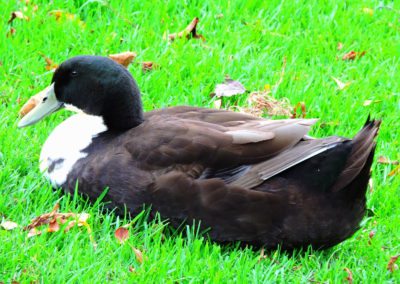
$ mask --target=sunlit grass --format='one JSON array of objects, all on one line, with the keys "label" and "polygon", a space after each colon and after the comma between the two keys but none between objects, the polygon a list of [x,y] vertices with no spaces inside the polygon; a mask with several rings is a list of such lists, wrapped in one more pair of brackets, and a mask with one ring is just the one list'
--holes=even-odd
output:
[{"label": "sunlit grass", "polygon": [[[78,198],[67,197],[53,191],[38,171],[38,158],[41,147],[52,129],[69,114],[61,112],[32,127],[21,130],[16,128],[18,110],[24,101],[49,83],[52,73],[46,70],[42,53],[57,63],[77,54],[105,55],[130,50],[139,54],[129,69],[142,89],[144,105],[147,110],[172,105],[214,106],[209,95],[226,74],[238,80],[249,90],[262,90],[266,84],[273,85],[279,80],[283,58],[288,62],[282,83],[273,95],[277,98],[287,97],[293,104],[304,100],[308,117],[320,117],[320,122],[313,130],[313,135],[320,136],[333,134],[353,136],[363,124],[369,114],[383,121],[378,141],[377,156],[382,155],[399,161],[400,137],[400,68],[400,5],[396,2],[392,8],[377,9],[378,1],[349,1],[345,4],[334,1],[195,1],[110,1],[30,1],[1,1],[0,12],[0,192],[0,217],[25,226],[33,218],[52,209],[56,202],[60,202],[62,212],[89,212],[91,224],[98,247],[95,251],[85,230],[76,228],[67,233],[50,233],[28,239],[26,232],[19,229],[11,231],[0,230],[0,281],[8,283],[14,280],[26,283],[33,281],[53,283],[132,282],[140,283],[163,282],[265,282],[298,283],[314,281],[334,283],[343,282],[347,274],[343,269],[347,266],[352,272],[355,283],[399,282],[400,271],[388,272],[386,267],[390,257],[400,253],[400,211],[399,207],[400,185],[399,176],[387,177],[394,166],[375,163],[373,167],[373,187],[368,193],[368,205],[376,215],[364,219],[361,229],[352,238],[329,250],[320,252],[311,250],[291,253],[276,251],[266,252],[266,257],[259,261],[260,252],[234,245],[226,247],[213,244],[189,227],[184,235],[172,232],[159,222],[139,222],[132,228],[129,242],[121,246],[114,238],[115,229],[128,221],[100,210],[101,205],[91,205]],[[196,16],[200,18],[198,30],[207,40],[177,40],[173,43],[163,40],[163,35],[181,30]],[[350,50],[367,52],[363,58],[342,62],[341,57]],[[144,74],[138,62],[154,60],[161,68]],[[11,25],[7,24],[11,11],[21,10],[30,20],[15,19]],[[130,244],[144,253],[144,263],[138,263]],[[350,84],[346,89],[339,91],[332,76]],[[247,104],[244,97],[228,100],[227,104]],[[62,9],[62,17],[58,20],[48,12]],[[6,36],[12,26],[16,30],[13,36]],[[379,101],[364,107],[366,100]],[[343,49],[337,50],[338,42],[343,43]],[[376,232],[373,238],[368,237],[371,231]]]}]

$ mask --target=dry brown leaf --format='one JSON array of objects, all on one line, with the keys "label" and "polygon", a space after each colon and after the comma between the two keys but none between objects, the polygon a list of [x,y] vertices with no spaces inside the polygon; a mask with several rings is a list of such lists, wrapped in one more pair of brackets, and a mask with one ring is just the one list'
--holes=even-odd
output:
[{"label": "dry brown leaf", "polygon": [[[293,112],[291,118],[293,118],[293,119],[298,117],[305,118],[306,116],[306,107],[305,102],[298,102],[294,108],[293,107]],[[301,111],[301,115],[298,116],[297,114],[299,107]]]},{"label": "dry brown leaf", "polygon": [[197,39],[201,39],[205,42],[205,38],[201,35],[197,34],[197,32],[196,28],[199,21],[199,18],[195,17],[187,27],[182,31],[178,33],[169,34],[168,37],[168,39],[172,41],[176,39],[177,38],[182,38],[184,37],[188,39],[193,38]]},{"label": "dry brown leaf", "polygon": [[399,165],[393,169],[388,175],[390,177],[395,175],[400,174],[400,165]]},{"label": "dry brown leaf", "polygon": [[57,219],[54,219],[50,221],[49,226],[47,231],[50,232],[55,232],[59,231],[60,227],[59,223],[58,223]]},{"label": "dry brown leaf", "polygon": [[147,62],[142,62],[142,71],[145,72],[150,71],[154,69],[157,69],[159,67],[156,63],[149,61],[145,61]]},{"label": "dry brown leaf", "polygon": [[131,62],[135,59],[137,55],[135,52],[127,51],[125,52],[124,52],[116,54],[110,54],[109,57],[111,59],[127,68]]},{"label": "dry brown leaf", "polygon": [[129,272],[134,273],[135,272],[135,268],[133,266],[129,265]]},{"label": "dry brown leaf", "polygon": [[131,247],[135,254],[137,262],[138,261],[141,265],[143,262],[143,253],[138,249],[131,246]]},{"label": "dry brown leaf", "polygon": [[351,85],[352,82],[350,81],[345,83],[339,80],[339,79],[332,76],[331,77],[336,83],[338,87],[337,88],[338,90],[342,90],[346,88],[350,85]]},{"label": "dry brown leaf", "polygon": [[114,234],[116,238],[119,242],[119,243],[123,244],[129,237],[129,231],[128,229],[123,227],[119,227],[115,232]]},{"label": "dry brown leaf", "polygon": [[33,236],[41,235],[42,233],[41,231],[36,228],[31,228],[33,229],[30,229],[27,235],[28,238],[35,237]]},{"label": "dry brown leaf", "polygon": [[29,17],[25,16],[21,11],[14,11],[13,13],[12,11],[10,18],[7,23],[10,24],[16,19],[18,18],[21,19],[29,21]]},{"label": "dry brown leaf", "polygon": [[44,60],[45,60],[46,64],[45,68],[47,71],[54,70],[58,67],[58,64],[56,64],[48,57],[43,54],[40,54]]},{"label": "dry brown leaf", "polygon": [[337,49],[337,50],[341,50],[343,47],[343,43],[342,42],[338,42]]},{"label": "dry brown leaf", "polygon": [[359,52],[351,51],[347,53],[342,56],[342,60],[346,61],[349,60],[355,60],[356,58],[360,58],[364,56],[366,52],[366,51]]},{"label": "dry brown leaf", "polygon": [[368,235],[369,239],[368,240],[368,244],[371,245],[371,242],[376,233],[374,230],[371,230],[369,234]]},{"label": "dry brown leaf", "polygon": [[215,93],[211,94],[220,97],[228,97],[239,94],[242,94],[246,92],[246,90],[243,85],[239,82],[231,79],[228,77],[226,77],[224,82],[220,84],[217,84],[216,88],[215,89]]},{"label": "dry brown leaf", "polygon": [[396,269],[397,271],[398,267],[396,263],[395,263],[400,256],[400,254],[395,256],[392,256],[390,259],[387,266],[387,270],[391,272],[392,274]]},{"label": "dry brown leaf", "polygon": [[347,282],[347,283],[352,284],[353,282],[353,275],[350,269],[348,268],[344,268],[345,272],[346,270],[347,275],[345,279]]},{"label": "dry brown leaf", "polygon": [[16,29],[12,27],[11,27],[8,32],[7,31],[6,37],[10,37],[14,35],[16,33]]},{"label": "dry brown leaf", "polygon": [[388,158],[383,156],[379,156],[377,162],[381,164],[385,164],[398,165],[399,163],[399,161],[397,160],[391,160]]},{"label": "dry brown leaf", "polygon": [[19,225],[17,223],[10,221],[2,221],[2,223],[0,225],[3,229],[8,231],[11,230],[12,230],[18,227]]}]

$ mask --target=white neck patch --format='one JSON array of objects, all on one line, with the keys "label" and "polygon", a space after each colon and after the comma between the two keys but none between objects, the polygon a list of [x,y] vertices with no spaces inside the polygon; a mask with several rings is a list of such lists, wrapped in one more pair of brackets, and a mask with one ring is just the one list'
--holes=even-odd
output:
[{"label": "white neck patch", "polygon": [[57,126],[50,135],[43,146],[40,156],[40,169],[51,182],[54,187],[59,187],[65,182],[69,173],[72,169],[74,165],[78,160],[87,156],[87,154],[81,151],[86,148],[98,134],[107,130],[103,120],[100,116],[94,116],[81,113],[70,117]]}]

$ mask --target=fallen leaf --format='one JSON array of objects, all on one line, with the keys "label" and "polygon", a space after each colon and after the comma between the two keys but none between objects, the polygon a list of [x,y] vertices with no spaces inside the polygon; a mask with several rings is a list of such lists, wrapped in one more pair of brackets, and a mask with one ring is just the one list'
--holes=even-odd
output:
[{"label": "fallen leaf", "polygon": [[392,256],[390,259],[387,266],[387,270],[389,270],[392,274],[396,269],[397,271],[398,267],[396,263],[395,263],[400,256],[400,254],[395,256]]},{"label": "fallen leaf", "polygon": [[50,232],[55,232],[59,231],[60,227],[59,222],[58,224],[57,219],[54,219],[50,221],[49,226],[47,231]]},{"label": "fallen leaf", "polygon": [[391,160],[388,158],[383,156],[379,156],[377,162],[381,164],[385,164],[398,165],[399,163],[399,161],[397,160]]},{"label": "fallen leaf", "polygon": [[114,234],[118,241],[122,244],[129,238],[129,230],[123,227],[119,227],[115,232]]},{"label": "fallen leaf", "polygon": [[150,71],[154,69],[157,69],[159,66],[153,62],[149,61],[145,61],[147,62],[142,62],[142,71],[145,72]]},{"label": "fallen leaf", "polygon": [[12,11],[10,18],[7,23],[10,24],[16,19],[18,18],[20,19],[27,20],[28,22],[29,18],[28,17],[24,15],[21,11],[14,11],[13,13]]},{"label": "fallen leaf", "polygon": [[388,175],[389,177],[393,176],[397,174],[400,174],[400,165],[399,165],[393,169]]},{"label": "fallen leaf", "polygon": [[16,33],[16,29],[12,27],[11,27],[7,33],[6,37],[10,37],[14,35]]},{"label": "fallen leaf", "polygon": [[354,59],[363,57],[365,55],[366,51],[359,52],[351,51],[343,55],[342,60],[346,61],[347,60],[354,60]]},{"label": "fallen leaf", "polygon": [[337,88],[338,90],[342,90],[346,88],[351,85],[352,82],[351,81],[344,83],[337,78],[336,78],[332,76],[331,77],[336,83],[338,87]]},{"label": "fallen leaf", "polygon": [[347,282],[347,283],[352,284],[353,282],[353,275],[350,269],[348,268],[344,268],[345,272],[346,270],[347,275],[345,279]]},{"label": "fallen leaf", "polygon": [[91,216],[87,213],[83,213],[79,214],[73,213],[61,213],[57,212],[59,209],[59,205],[58,202],[50,213],[46,213],[39,216],[32,220],[30,224],[25,227],[24,226],[24,230],[29,230],[28,238],[41,234],[42,232],[36,228],[44,225],[48,225],[47,232],[56,232],[60,230],[60,225],[65,224],[64,232],[68,232],[70,229],[76,225],[86,227],[90,240],[92,243],[94,248],[96,248],[97,244],[94,240],[90,226],[86,221]]},{"label": "fallen leaf", "polygon": [[129,272],[133,273],[134,271],[135,273],[135,268],[133,266],[129,265]]},{"label": "fallen leaf", "polygon": [[143,256],[142,252],[138,249],[132,246],[131,247],[136,257],[136,259],[141,265],[143,262]]},{"label": "fallen leaf", "polygon": [[8,231],[11,230],[12,230],[18,227],[18,224],[14,222],[10,221],[2,221],[2,223],[0,225],[3,229]]},{"label": "fallen leaf", "polygon": [[35,236],[40,235],[43,233],[39,230],[36,229],[38,228],[33,228],[31,229],[30,229],[27,235],[28,238],[34,237]]},{"label": "fallen leaf", "polygon": [[368,235],[369,238],[368,243],[370,245],[371,245],[371,241],[374,236],[375,236],[376,232],[373,230],[372,229]]},{"label": "fallen leaf", "polygon": [[343,43],[342,42],[338,42],[337,49],[338,50],[342,50],[343,46]]},{"label": "fallen leaf", "polygon": [[127,51],[128,52],[124,52],[116,54],[110,54],[109,57],[111,59],[127,68],[132,61],[134,60],[137,55],[135,52]]},{"label": "fallen leaf", "polygon": [[245,93],[246,91],[244,87],[240,82],[233,80],[228,77],[226,77],[224,82],[221,84],[217,84],[215,91],[215,96],[220,97],[229,97],[234,95],[241,94]]},{"label": "fallen leaf", "polygon": [[45,69],[49,71],[51,70],[55,70],[58,66],[58,64],[56,64],[48,57],[43,54],[40,54],[43,59],[45,60],[46,64]]},{"label": "fallen leaf", "polygon": [[[298,117],[305,118],[306,116],[306,107],[305,102],[298,102],[294,108],[293,111],[291,118],[293,119]],[[301,110],[301,114],[299,117],[297,114],[299,107]]]},{"label": "fallen leaf", "polygon": [[362,9],[362,11],[366,14],[370,14],[368,15],[373,16],[374,12],[374,10],[370,8],[365,7],[365,8]]},{"label": "fallen leaf", "polygon": [[196,28],[199,21],[199,18],[195,17],[187,27],[182,31],[178,33],[169,34],[168,37],[168,39],[172,41],[176,39],[177,38],[182,38],[184,37],[188,39],[193,38],[197,39],[201,39],[205,42],[205,38],[201,35],[197,34],[197,32]]}]

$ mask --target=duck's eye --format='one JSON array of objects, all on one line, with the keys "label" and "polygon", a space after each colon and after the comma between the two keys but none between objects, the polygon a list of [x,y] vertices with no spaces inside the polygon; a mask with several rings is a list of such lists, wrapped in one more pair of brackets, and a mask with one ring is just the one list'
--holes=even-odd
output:
[{"label": "duck's eye", "polygon": [[77,76],[78,74],[79,73],[75,70],[74,70],[72,71],[71,72],[71,76]]}]

